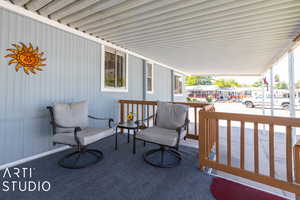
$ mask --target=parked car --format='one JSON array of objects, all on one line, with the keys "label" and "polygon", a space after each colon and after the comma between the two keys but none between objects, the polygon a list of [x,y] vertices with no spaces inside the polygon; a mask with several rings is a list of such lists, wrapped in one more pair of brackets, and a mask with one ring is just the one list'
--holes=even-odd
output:
[{"label": "parked car", "polygon": [[[265,102],[263,102],[263,98],[260,96],[256,97],[255,97],[243,99],[242,103],[248,108],[254,108],[258,106],[271,106],[271,98],[269,97],[265,98]],[[284,109],[289,109],[290,101],[289,103],[289,98],[285,98],[283,97],[277,98],[278,97],[274,98],[274,105],[279,106],[280,106]],[[297,98],[295,102],[296,102],[296,105],[298,105],[300,99]]]}]

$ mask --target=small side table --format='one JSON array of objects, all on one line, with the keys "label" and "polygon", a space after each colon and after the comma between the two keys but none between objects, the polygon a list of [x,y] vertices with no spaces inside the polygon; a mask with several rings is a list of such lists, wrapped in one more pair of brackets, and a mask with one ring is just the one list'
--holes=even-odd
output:
[{"label": "small side table", "polygon": [[116,127],[115,138],[115,150],[119,149],[118,148],[118,129],[127,129],[128,131],[128,144],[130,141],[130,130],[133,130],[135,134],[138,129],[138,125],[136,123],[132,122],[123,122],[121,123],[122,122],[118,123]]}]

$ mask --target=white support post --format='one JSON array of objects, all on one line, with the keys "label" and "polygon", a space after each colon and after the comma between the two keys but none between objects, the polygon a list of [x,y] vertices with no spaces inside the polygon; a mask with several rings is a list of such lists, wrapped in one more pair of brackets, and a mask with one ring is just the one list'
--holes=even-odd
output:
[{"label": "white support post", "polygon": [[272,66],[271,70],[270,68],[270,87],[271,103],[271,116],[274,116],[274,82],[273,71],[273,67],[275,66]]},{"label": "white support post", "polygon": [[[266,96],[266,92],[265,91],[266,87],[265,89],[265,84],[263,84],[262,89],[263,103],[262,114],[265,115],[266,114],[265,110],[266,102],[265,104]],[[263,124],[263,133],[266,134],[266,124]],[[263,76],[262,79],[264,78]]]},{"label": "white support post", "polygon": [[[295,107],[295,79],[294,62],[294,53],[293,51],[289,51],[288,54],[288,63],[289,81],[289,108],[291,118],[296,116]],[[292,143],[294,146],[297,141],[296,140],[296,131],[294,127],[292,130]]]},{"label": "white support post", "polygon": [[294,55],[293,51],[290,51],[288,54],[288,62],[289,80],[289,108],[291,118],[296,116],[295,109],[295,81],[294,64]]},{"label": "white support post", "polygon": [[263,103],[263,107],[262,112],[264,116],[265,114],[265,109],[266,101],[265,103],[266,99],[266,94],[265,89],[265,85],[263,85],[262,88]]}]

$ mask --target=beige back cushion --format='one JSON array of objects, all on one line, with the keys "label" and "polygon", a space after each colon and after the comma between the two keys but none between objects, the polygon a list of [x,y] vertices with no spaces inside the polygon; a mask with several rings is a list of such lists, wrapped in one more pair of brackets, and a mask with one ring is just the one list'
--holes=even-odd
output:
[{"label": "beige back cushion", "polygon": [[[86,101],[80,101],[82,102],[77,102],[69,104],[56,104],[54,107],[54,119],[56,123],[62,126],[71,127],[77,127],[86,128],[88,125],[88,102]],[[57,128],[57,132],[72,132],[75,130],[73,129]]]},{"label": "beige back cushion", "polygon": [[166,102],[158,102],[157,114],[156,125],[157,127],[175,130],[177,128],[183,125],[184,125],[185,121],[187,116],[188,106],[180,104],[174,104]]}]

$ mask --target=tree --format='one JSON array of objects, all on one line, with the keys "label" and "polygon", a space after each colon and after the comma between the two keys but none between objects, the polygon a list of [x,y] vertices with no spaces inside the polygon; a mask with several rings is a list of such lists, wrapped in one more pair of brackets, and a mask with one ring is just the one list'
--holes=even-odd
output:
[{"label": "tree", "polygon": [[212,76],[189,76],[185,78],[187,79],[186,80],[185,84],[189,86],[196,85],[211,85],[213,84],[213,80]]},{"label": "tree", "polygon": [[280,82],[280,77],[277,73],[274,77],[274,81],[278,83]]},{"label": "tree", "polygon": [[295,87],[297,88],[295,89],[300,89],[300,81],[299,79],[296,83]]},{"label": "tree", "polygon": [[260,87],[264,86],[264,85],[263,81],[259,80],[260,81],[257,81],[251,85],[254,87]]},{"label": "tree", "polygon": [[185,82],[185,84],[189,86],[196,85],[197,85],[197,80],[195,76],[187,76]]},{"label": "tree", "polygon": [[288,89],[288,84],[286,82],[282,81],[278,83],[275,85],[276,90],[277,89]]},{"label": "tree", "polygon": [[240,87],[241,85],[234,79],[225,79],[221,78],[223,79],[218,79],[215,81],[215,85],[216,85],[221,88],[229,88]]}]

